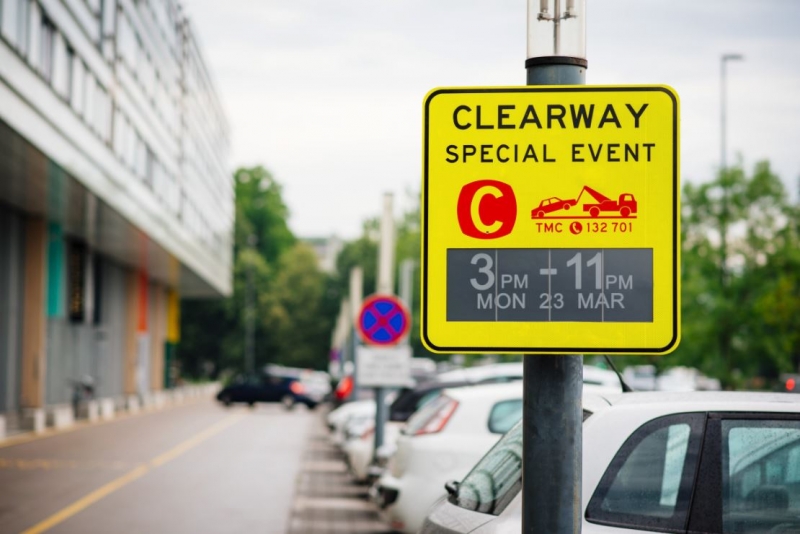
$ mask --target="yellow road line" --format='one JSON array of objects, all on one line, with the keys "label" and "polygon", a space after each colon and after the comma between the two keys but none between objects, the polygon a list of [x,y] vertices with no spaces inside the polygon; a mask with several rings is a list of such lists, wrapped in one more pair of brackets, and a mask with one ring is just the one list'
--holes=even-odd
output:
[{"label": "yellow road line", "polygon": [[243,413],[229,416],[149,461],[138,466],[132,470],[72,503],[39,523],[25,530],[20,534],[39,534],[48,530],[77,514],[100,500],[153,470],[178,457],[213,436],[221,432],[243,418]]},{"label": "yellow road line", "polygon": [[46,471],[58,469],[107,469],[120,471],[130,467],[132,463],[121,461],[72,459],[58,458],[24,458],[0,457],[0,470],[42,470]]},{"label": "yellow road line", "polygon": [[39,433],[29,432],[4,438],[0,442],[0,449],[16,445],[30,442],[68,433],[78,430],[93,427],[125,420],[140,416],[152,414],[163,413],[170,410],[183,407],[191,406],[208,399],[204,398],[190,400],[153,410],[141,410],[135,413],[126,413],[115,414],[114,419],[99,419],[95,421],[77,421],[69,427],[59,429],[49,428]]}]

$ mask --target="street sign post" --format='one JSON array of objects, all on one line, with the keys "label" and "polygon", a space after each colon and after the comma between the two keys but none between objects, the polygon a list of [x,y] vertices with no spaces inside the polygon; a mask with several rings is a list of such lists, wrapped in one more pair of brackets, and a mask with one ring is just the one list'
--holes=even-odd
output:
[{"label": "street sign post", "polygon": [[678,97],[671,88],[663,86],[572,86],[491,88],[443,88],[430,91],[424,102],[422,301],[422,340],[434,352],[573,353],[664,354],[676,348],[680,337],[679,118]]},{"label": "street sign post", "polygon": [[[377,294],[368,298],[363,302],[356,326],[363,341],[367,346],[356,348],[356,373],[361,387],[375,387],[376,409],[375,434],[373,454],[373,461],[377,460],[377,452],[383,443],[383,435],[386,418],[386,410],[383,387],[404,387],[410,384],[410,362],[412,355],[410,346],[402,343],[407,333],[411,322],[410,315],[402,301],[393,295]],[[385,264],[390,254],[384,251],[380,265],[384,279],[390,270]],[[388,243],[383,243],[381,247],[388,247]],[[383,286],[391,285],[384,280]]]}]

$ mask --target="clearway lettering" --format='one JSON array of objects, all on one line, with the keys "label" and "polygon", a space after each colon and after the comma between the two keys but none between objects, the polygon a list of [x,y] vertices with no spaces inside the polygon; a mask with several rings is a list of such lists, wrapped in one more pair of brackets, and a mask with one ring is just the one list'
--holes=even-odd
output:
[{"label": "clearway lettering", "polygon": [[619,129],[632,128],[637,129],[642,126],[648,104],[638,104],[626,103],[621,107],[610,103],[605,105],[586,104],[570,105],[555,104],[518,106],[513,104],[499,104],[495,106],[478,105],[472,106],[464,104],[455,107],[452,115],[453,125],[460,130],[478,129],[482,130],[505,129],[593,129],[615,128]]}]

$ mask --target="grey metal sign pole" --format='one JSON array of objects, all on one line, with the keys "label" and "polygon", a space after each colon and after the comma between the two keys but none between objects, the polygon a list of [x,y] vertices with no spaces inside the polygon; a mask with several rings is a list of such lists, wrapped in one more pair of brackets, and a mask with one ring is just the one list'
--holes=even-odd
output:
[{"label": "grey metal sign pole", "polygon": [[[582,512],[582,391],[583,357],[579,355],[529,355],[524,357],[523,376],[522,534],[576,534],[581,532]],[[528,85],[585,85],[586,59],[562,55],[570,53],[563,40],[566,23],[585,15],[584,5],[575,6],[576,2],[566,1],[566,8],[562,13],[560,0],[528,1],[528,57],[526,64]],[[539,55],[537,48],[539,35],[531,35],[537,25],[546,28],[552,43],[549,55]],[[583,20],[579,20],[580,26],[577,30],[585,29]]]},{"label": "grey metal sign pole", "polygon": [[[393,197],[392,193],[385,193],[383,203],[383,209],[380,224],[380,238],[378,264],[377,293],[384,295],[394,295],[394,263],[395,241],[393,210]],[[382,388],[375,388],[376,414],[374,437],[373,462],[377,460],[377,453],[384,442],[384,432],[388,409],[385,400],[386,389]]]},{"label": "grey metal sign pole", "polygon": [[358,321],[363,299],[363,271],[361,267],[353,267],[350,272],[349,291],[350,312],[351,316],[348,319],[348,333],[350,337],[349,354],[349,358],[352,365],[352,391],[351,400],[358,400],[359,392],[357,365],[356,356],[359,343],[359,336],[356,327]]}]

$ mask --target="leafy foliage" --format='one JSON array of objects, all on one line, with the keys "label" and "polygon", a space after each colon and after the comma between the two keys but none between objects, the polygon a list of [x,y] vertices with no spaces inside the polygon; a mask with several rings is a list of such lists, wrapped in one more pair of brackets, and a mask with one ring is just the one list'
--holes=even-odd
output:
[{"label": "leafy foliage", "polygon": [[252,290],[254,321],[255,369],[271,363],[322,369],[326,367],[330,331],[335,313],[328,293],[329,279],[318,269],[315,252],[295,238],[287,224],[289,212],[283,200],[281,185],[261,166],[240,169],[235,173],[236,213],[234,240],[233,294],[229,298],[217,300],[183,300],[181,312],[182,337],[179,354],[184,374],[191,376],[202,376],[211,366],[213,375],[222,370],[240,371],[244,369],[245,331],[248,289]]},{"label": "leafy foliage", "polygon": [[[425,356],[441,359],[441,355],[430,353],[423,345],[420,338],[420,242],[420,215],[418,194],[408,191],[405,196],[408,207],[395,222],[395,236],[396,240],[395,261],[395,293],[399,294],[401,265],[406,261],[411,261],[413,266],[411,281],[411,301],[410,310],[412,322],[409,332],[409,341],[415,356]],[[364,274],[364,296],[374,294],[376,289],[378,246],[378,234],[379,222],[377,217],[364,222],[362,236],[345,244],[337,262],[337,277],[334,283],[340,296],[346,296],[348,292],[350,270],[356,266],[362,267]]]},{"label": "leafy foliage", "polygon": [[760,386],[755,377],[773,380],[782,372],[796,371],[800,362],[800,276],[800,244],[797,228],[797,208],[790,204],[781,180],[771,171],[768,162],[758,162],[748,177],[740,165],[720,173],[714,181],[700,185],[686,184],[683,195],[682,342],[674,354],[663,359],[661,365],[690,365],[720,379],[728,386]]}]

